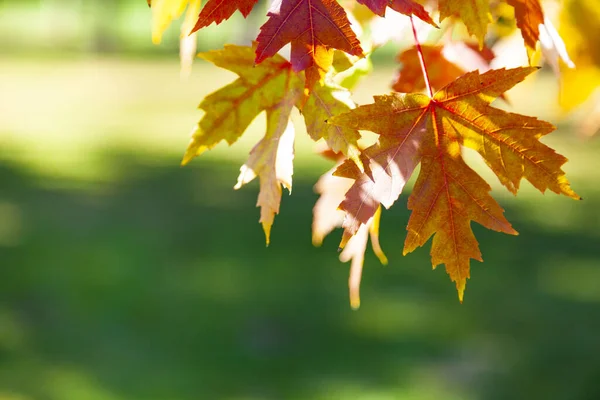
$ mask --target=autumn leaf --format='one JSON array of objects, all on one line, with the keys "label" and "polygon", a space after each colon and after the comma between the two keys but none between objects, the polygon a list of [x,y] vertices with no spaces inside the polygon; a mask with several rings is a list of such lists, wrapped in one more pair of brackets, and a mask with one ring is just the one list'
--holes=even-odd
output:
[{"label": "autumn leaf", "polygon": [[362,225],[358,232],[349,241],[340,254],[340,261],[345,262],[351,261],[351,265],[348,284],[350,304],[353,309],[358,309],[360,306],[360,286],[367,243],[370,238],[373,251],[383,265],[387,265],[388,261],[380,246],[379,239],[379,226],[380,222],[381,208],[378,208],[374,216],[364,225]]},{"label": "autumn leaf", "polygon": [[236,189],[255,178],[259,175],[261,188],[257,205],[261,207],[261,220],[268,245],[270,241],[270,232],[274,217],[278,213],[281,195],[281,185],[291,190],[291,183],[293,152],[293,128],[288,125],[291,111],[302,94],[303,80],[292,71],[291,64],[281,57],[277,55],[254,67],[254,48],[229,45],[222,50],[201,53],[200,57],[239,75],[237,80],[205,98],[199,107],[206,112],[193,133],[191,141],[182,161],[183,166],[196,156],[213,147],[223,139],[232,144],[241,136],[255,117],[263,111],[267,111],[267,134],[254,148],[247,163],[242,166]]},{"label": "autumn leaf", "polygon": [[236,10],[240,11],[244,17],[248,16],[257,2],[259,0],[209,0],[200,13],[197,21],[191,32],[195,32],[204,27],[208,26],[212,23],[218,24],[230,18]]},{"label": "autumn leaf", "polygon": [[332,48],[341,50],[353,55],[362,56],[362,51],[359,41],[350,27],[349,21],[345,11],[335,0],[283,0],[274,2],[272,7],[268,14],[269,20],[263,25],[257,38],[258,45],[256,49],[256,63],[260,63],[277,53],[284,45],[291,43],[291,62],[294,71],[301,71],[310,68],[316,68],[320,76],[331,67],[332,55],[328,50]]},{"label": "autumn leaf", "polygon": [[360,154],[357,142],[360,138],[360,134],[357,130],[325,123],[332,116],[346,112],[355,107],[350,93],[347,89],[332,83],[327,83],[322,86],[318,85],[315,87],[307,101],[302,108],[302,112],[304,117],[308,134],[314,140],[324,139],[330,148],[335,152],[340,152],[353,161],[362,169],[362,163],[359,157]]},{"label": "autumn leaf", "polygon": [[350,56],[343,52],[339,51],[334,51],[334,57],[333,68],[335,71],[330,81],[349,90],[352,90],[372,71],[373,67],[370,57],[368,54],[361,58],[354,56]]},{"label": "autumn leaf", "polygon": [[540,24],[544,24],[544,14],[539,0],[506,0],[514,9],[517,26],[520,30],[526,45],[528,47],[532,50],[536,49],[536,44],[539,39],[540,32],[539,29]]},{"label": "autumn leaf", "polygon": [[241,76],[237,80],[205,98],[198,108],[205,110],[205,115],[199,122],[192,135],[192,139],[184,156],[182,164],[186,163],[206,150],[211,149],[222,140],[226,140],[230,144],[236,142],[256,116],[263,111],[284,107],[291,107],[299,97],[299,92],[303,85],[302,78],[292,71],[291,64],[282,57],[277,55],[254,67],[254,57],[253,48],[231,45],[226,45],[223,50],[200,53],[200,57],[222,68],[227,69]]},{"label": "autumn leaf", "polygon": [[[443,45],[421,45],[422,54],[428,69],[428,76],[431,87],[435,90],[440,89],[468,71],[477,70],[484,73],[490,69],[490,64],[495,56],[491,49],[485,46],[481,50],[475,43],[451,42]],[[397,59],[402,65],[395,81],[392,85],[392,90],[407,93],[424,91],[426,87],[416,45],[399,54]],[[506,101],[506,97],[502,94],[501,98]]]},{"label": "autumn leaf", "polygon": [[[344,198],[346,192],[353,184],[354,180],[333,176],[334,168],[322,175],[315,186],[315,190],[320,196],[313,209],[312,239],[315,246],[320,246],[324,238],[334,229],[341,226],[344,218],[344,212],[336,208]],[[344,248],[339,258],[343,262],[351,262],[349,278],[349,296],[352,309],[357,309],[360,305],[360,285],[365,253],[369,236],[373,250],[383,265],[387,264],[387,259],[379,243],[379,224],[381,212],[379,208],[366,224],[362,225]]]},{"label": "autumn leaf", "polygon": [[[476,69],[483,73],[489,70],[490,63],[494,57],[493,52],[485,46],[481,49],[472,44],[459,42],[442,45],[421,45],[423,57],[428,68],[429,81],[433,89],[440,89],[470,70]],[[399,54],[397,60],[403,65],[392,87],[395,91],[407,93],[422,91],[426,88],[416,46],[414,46]]]},{"label": "autumn leaf", "polygon": [[491,70],[483,74],[476,71],[465,74],[439,91],[431,98],[422,94],[394,94],[376,97],[373,104],[361,106],[347,113],[331,118],[330,123],[348,128],[369,130],[380,134],[378,142],[364,150],[362,156],[365,172],[361,173],[347,161],[334,174],[353,178],[355,182],[339,207],[346,212],[343,244],[374,216],[379,204],[389,208],[397,199],[416,166],[420,163],[421,169],[408,203],[412,212],[407,228],[408,232],[404,248],[405,254],[424,244],[433,236],[431,255],[433,267],[445,263],[447,273],[456,284],[459,298],[462,302],[466,281],[470,274],[470,259],[483,260],[469,221],[475,221],[490,229],[511,234],[517,234],[505,217],[502,209],[489,194],[490,186],[462,161],[461,146],[469,147],[477,151],[500,180],[512,193],[516,193],[522,178],[526,179],[542,192],[549,190],[576,199],[580,198],[570,187],[561,166],[568,160],[538,140],[555,129],[551,124],[534,118],[507,112],[490,106],[490,102],[521,81],[537,68],[523,68]]},{"label": "autumn leaf", "polygon": [[428,12],[424,8],[421,4],[413,0],[357,0],[357,2],[366,6],[379,16],[384,17],[386,8],[388,7],[402,14],[409,16],[414,15],[426,22],[436,27],[438,26],[432,19]]},{"label": "autumn leaf", "polygon": [[184,20],[181,25],[180,46],[181,77],[189,76],[197,46],[197,40],[196,35],[190,35],[190,31],[196,21],[196,17],[201,5],[201,0],[147,0],[148,6],[152,8],[153,19],[152,26],[152,39],[155,44],[160,44],[164,32],[172,22],[174,20],[180,17],[184,10],[186,10]]},{"label": "autumn leaf", "polygon": [[[462,69],[445,58],[443,54],[443,46],[421,45],[423,57],[428,68],[429,80],[432,88],[437,90],[445,86],[464,73]],[[414,46],[398,54],[397,60],[402,66],[397,78],[391,87],[394,91],[406,93],[423,91],[426,87],[420,63],[419,61],[417,48]]]},{"label": "autumn leaf", "polygon": [[304,71],[306,79],[305,84],[305,93],[309,94],[317,83],[321,84],[325,83],[325,77],[330,70],[333,64],[334,53],[334,49],[323,46],[316,46],[312,55],[313,57],[313,61]]},{"label": "autumn leaf", "polygon": [[490,21],[489,10],[489,0],[472,0],[467,2],[460,0],[439,0],[440,21],[452,16],[459,18],[465,25],[470,35],[474,35],[478,40],[480,46],[483,46],[484,39],[487,32],[487,27]]},{"label": "autumn leaf", "polygon": [[292,184],[294,149],[294,131],[293,124],[288,120],[293,104],[288,104],[272,111],[267,111],[267,132],[263,139],[252,149],[249,160],[241,168],[237,183],[234,188],[238,189],[258,176],[260,180],[260,190],[256,207],[261,207],[261,216],[259,221],[263,226],[267,247],[270,242],[270,234],[275,215],[279,213],[283,185],[291,193]]},{"label": "autumn leaf", "polygon": [[154,0],[148,1],[148,5],[151,6],[153,18],[152,25],[152,39],[155,44],[159,44],[161,41],[163,33],[173,20],[179,18],[189,4],[192,7],[199,6],[201,0]]}]

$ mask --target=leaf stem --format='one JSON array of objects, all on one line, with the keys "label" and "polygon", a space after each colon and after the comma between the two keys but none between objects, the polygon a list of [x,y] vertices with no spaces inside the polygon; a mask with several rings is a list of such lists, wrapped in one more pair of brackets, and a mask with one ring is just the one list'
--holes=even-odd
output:
[{"label": "leaf stem", "polygon": [[411,14],[410,18],[412,27],[413,34],[415,41],[418,55],[420,63],[424,78],[425,84],[429,94],[430,98],[433,98],[433,93],[425,63],[422,50],[417,34],[413,18]]}]

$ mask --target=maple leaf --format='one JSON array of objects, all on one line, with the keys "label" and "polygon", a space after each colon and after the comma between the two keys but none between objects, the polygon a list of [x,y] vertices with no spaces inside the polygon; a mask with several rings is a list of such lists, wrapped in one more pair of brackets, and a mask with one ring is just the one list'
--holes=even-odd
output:
[{"label": "maple leaf", "polygon": [[[350,27],[349,21],[345,11],[335,0],[283,0],[275,2],[268,14],[269,19],[261,28],[257,40],[256,57],[255,62],[259,63],[278,52],[286,43],[291,43],[291,61],[294,71],[301,71],[311,67],[319,71],[316,75],[321,77],[330,68],[332,61],[332,54],[329,49],[334,48],[358,56],[362,56],[362,49],[356,36]],[[312,81],[316,80],[314,72]]]},{"label": "maple leaf", "polygon": [[293,124],[288,120],[293,104],[289,104],[274,111],[267,111],[267,132],[263,139],[252,149],[248,162],[241,167],[237,183],[233,188],[238,189],[259,175],[260,181],[260,190],[256,207],[261,207],[261,216],[259,221],[263,226],[267,247],[270,242],[270,233],[274,220],[275,215],[279,213],[282,191],[282,185],[291,193],[292,184],[294,149],[294,131]]},{"label": "maple leaf", "polygon": [[472,0],[467,2],[459,0],[439,0],[440,22],[448,17],[453,16],[460,18],[467,28],[470,35],[474,35],[478,40],[481,48],[483,45],[484,39],[487,32],[487,26],[490,20],[489,11],[489,0]]},{"label": "maple leaf", "polygon": [[359,132],[354,129],[327,124],[326,121],[334,115],[344,113],[355,107],[350,93],[347,89],[332,83],[327,83],[322,86],[317,85],[302,108],[302,112],[304,117],[308,134],[312,139],[316,141],[323,138],[334,152],[340,152],[355,162],[358,166],[362,168],[362,163],[359,157],[360,153],[357,142],[360,138]]},{"label": "maple leaf", "polygon": [[171,22],[180,16],[189,4],[191,8],[199,7],[200,3],[200,0],[155,0],[147,2],[151,8],[153,17],[152,26],[152,41],[156,44],[160,44],[162,37],[162,35]]},{"label": "maple leaf", "polygon": [[220,24],[221,22],[230,18],[236,10],[239,10],[245,18],[249,15],[258,0],[209,0],[200,13],[197,21],[191,32],[192,33],[197,31],[202,28],[207,26],[214,22],[216,24]]},{"label": "maple leaf", "polygon": [[[353,184],[353,180],[339,177],[333,175],[335,167],[320,177],[314,188],[320,195],[313,209],[312,239],[315,246],[320,246],[325,236],[334,229],[341,226],[344,218],[344,213],[336,208],[344,198],[346,192]],[[387,259],[379,243],[379,224],[381,212],[379,208],[369,220],[363,225],[359,229],[344,248],[339,258],[343,262],[351,262],[350,272],[348,281],[350,302],[353,309],[357,309],[360,305],[360,284],[364,260],[364,256],[369,238],[374,252],[382,264],[387,264]]]},{"label": "maple leaf", "polygon": [[199,107],[206,112],[194,130],[191,141],[183,158],[182,165],[188,163],[192,158],[213,147],[223,139],[232,144],[240,137],[255,117],[264,110],[267,114],[267,134],[254,148],[247,163],[243,165],[235,188],[239,188],[257,175],[260,179],[260,190],[257,206],[261,207],[261,220],[268,245],[270,240],[270,232],[274,217],[278,213],[281,195],[281,185],[291,190],[291,183],[294,133],[291,125],[286,129],[292,109],[301,96],[303,83],[302,79],[292,71],[291,64],[281,57],[277,55],[254,67],[254,48],[228,45],[223,50],[201,53],[199,56],[240,76],[237,80],[205,98]]},{"label": "maple leaf", "polygon": [[358,84],[364,78],[372,71],[372,63],[369,55],[368,54],[361,58],[350,56],[343,52],[335,50],[334,55],[333,69],[336,70],[331,79],[332,82],[349,90],[353,90]]},{"label": "maple leaf", "polygon": [[[445,58],[442,52],[443,46],[420,45],[425,63],[428,67],[429,81],[433,89],[438,89],[446,85],[465,72],[456,65]],[[426,88],[416,46],[414,46],[397,55],[397,59],[402,65],[400,72],[392,87],[394,91],[406,93],[422,91]]]},{"label": "maple leaf", "polygon": [[394,94],[376,97],[373,104],[361,106],[347,113],[331,118],[330,123],[351,128],[369,130],[380,134],[379,141],[362,152],[365,173],[361,173],[349,162],[343,163],[335,174],[356,179],[339,208],[346,212],[342,245],[374,215],[380,203],[388,208],[396,201],[417,165],[421,162],[421,170],[408,203],[412,212],[407,228],[408,232],[404,248],[405,254],[424,244],[433,236],[431,255],[433,267],[444,263],[451,279],[456,283],[459,299],[463,299],[466,280],[470,275],[470,259],[483,260],[469,222],[473,220],[490,229],[516,235],[516,232],[505,218],[502,209],[489,194],[490,186],[465,164],[461,156],[461,145],[472,148],[478,152],[503,184],[515,194],[523,177],[543,192],[548,189],[576,199],[580,197],[571,189],[561,167],[568,160],[540,142],[539,138],[556,129],[550,124],[535,118],[507,112],[490,106],[490,102],[534,72],[536,68],[523,68],[490,70],[482,75],[477,71],[467,73],[440,90],[431,98],[422,94]]},{"label": "maple leaf", "polygon": [[298,99],[303,83],[301,77],[292,72],[291,64],[278,54],[255,67],[253,48],[231,45],[226,45],[223,50],[200,53],[200,57],[220,67],[230,70],[240,76],[236,81],[211,94],[204,99],[199,107],[206,112],[195,129],[181,164],[187,164],[191,159],[205,151],[212,148],[222,140],[226,140],[231,145],[241,136],[252,121],[260,112],[282,107],[291,107]]},{"label": "maple leaf", "polygon": [[356,0],[361,4],[365,5],[374,13],[384,18],[386,7],[388,7],[402,14],[409,16],[414,15],[433,26],[438,27],[429,14],[421,4],[413,0]]},{"label": "maple leaf", "polygon": [[201,6],[201,0],[147,0],[148,7],[152,7],[153,20],[152,27],[152,39],[155,44],[160,44],[164,32],[174,19],[176,19],[186,10],[184,21],[181,25],[180,44],[181,75],[184,77],[190,74],[194,56],[196,52],[197,42],[196,36],[189,33],[194,24],[196,16]]},{"label": "maple leaf", "polygon": [[[477,69],[480,73],[490,70],[490,64],[495,56],[491,49],[485,46],[481,49],[473,43],[454,42],[441,45],[420,45],[425,63],[428,67],[428,76],[431,87],[435,90],[440,89],[468,71]],[[424,91],[426,88],[416,46],[414,46],[399,54],[397,60],[403,65],[395,81],[392,85],[392,90],[407,93]],[[501,95],[502,100],[508,101],[505,96]]]},{"label": "maple leaf", "polygon": [[534,49],[536,48],[536,44],[539,39],[540,32],[539,28],[541,24],[544,24],[544,14],[539,0],[506,0],[508,4],[514,7],[517,26],[521,31],[524,40],[527,47]]}]

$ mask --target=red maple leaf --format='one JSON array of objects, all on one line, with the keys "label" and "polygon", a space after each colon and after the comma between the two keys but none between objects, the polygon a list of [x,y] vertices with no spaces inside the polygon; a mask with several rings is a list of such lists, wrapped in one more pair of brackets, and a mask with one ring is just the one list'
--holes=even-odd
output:
[{"label": "red maple leaf", "polygon": [[247,17],[258,0],[209,0],[199,14],[199,18],[191,33],[195,32],[202,28],[207,26],[214,22],[218,24],[230,18],[236,10],[240,11],[244,17]]},{"label": "red maple leaf", "polygon": [[426,22],[436,27],[438,25],[433,21],[428,13],[421,4],[418,3],[413,0],[357,0],[357,2],[366,6],[376,14],[383,17],[385,14],[386,6],[398,12],[408,16],[414,15]]},{"label": "red maple leaf", "polygon": [[313,66],[327,65],[326,61],[320,59],[325,49],[334,48],[356,56],[363,56],[361,45],[351,27],[345,11],[335,0],[281,0],[274,3],[268,14],[269,19],[261,28],[257,40],[256,57],[255,62],[259,63],[278,52],[286,43],[291,43],[291,61],[294,71],[301,71]]}]

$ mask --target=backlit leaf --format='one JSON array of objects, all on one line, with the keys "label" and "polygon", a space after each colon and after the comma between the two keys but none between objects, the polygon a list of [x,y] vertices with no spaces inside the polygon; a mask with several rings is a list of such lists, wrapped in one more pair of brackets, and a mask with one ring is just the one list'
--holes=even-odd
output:
[{"label": "backlit leaf", "polygon": [[452,16],[459,18],[465,25],[470,35],[474,35],[478,40],[481,47],[483,43],[485,37],[490,19],[489,10],[489,0],[472,0],[468,1],[456,0],[439,0],[440,21]]},{"label": "backlit leaf", "polygon": [[218,24],[230,18],[236,10],[240,11],[244,17],[248,16],[257,2],[259,0],[209,0],[203,8],[198,17],[198,19],[192,31],[194,32],[213,23]]},{"label": "backlit leaf", "polygon": [[237,183],[234,188],[238,189],[258,176],[260,180],[260,190],[256,207],[261,207],[260,223],[262,223],[267,245],[270,243],[270,234],[275,215],[279,213],[283,185],[291,193],[292,184],[294,149],[294,129],[289,117],[293,104],[287,104],[273,111],[267,111],[267,132],[263,139],[252,149],[249,159],[241,168]]},{"label": "backlit leaf", "polygon": [[[313,209],[312,237],[314,246],[320,246],[325,236],[341,225],[344,218],[344,213],[336,208],[344,198],[347,191],[353,184],[354,180],[333,176],[334,168],[322,176],[315,186],[315,190],[320,196]],[[373,250],[383,265],[387,264],[387,259],[379,244],[379,232],[380,208],[357,232],[349,241],[340,255],[340,261],[345,262],[350,261],[349,291],[351,307],[355,309],[360,306],[360,284],[367,242],[370,236]]]},{"label": "backlit leaf", "polygon": [[164,32],[174,19],[179,18],[188,5],[198,2],[198,0],[153,0],[147,4],[151,6],[153,18],[152,23],[152,39],[155,44],[160,44]]},{"label": "backlit leaf", "polygon": [[431,255],[433,267],[444,263],[449,276],[456,284],[461,302],[467,280],[470,275],[470,258],[481,260],[481,254],[469,222],[475,221],[487,228],[511,234],[517,234],[505,217],[502,209],[489,194],[490,186],[463,162],[460,146],[472,147],[479,153],[504,185],[515,194],[523,177],[543,192],[548,189],[575,199],[580,198],[570,187],[561,167],[567,160],[539,141],[540,137],[554,130],[552,125],[534,118],[507,112],[490,106],[490,102],[534,72],[536,68],[517,68],[509,70],[491,70],[483,74],[476,71],[463,75],[436,93],[432,99],[422,94],[395,94],[375,97],[375,102],[330,119],[331,123],[349,128],[370,130],[380,135],[377,143],[363,151],[362,155],[365,172],[361,173],[346,161],[335,174],[356,180],[339,207],[347,213],[344,223],[345,235],[342,244],[374,216],[380,203],[389,208],[398,197],[417,164],[421,162],[421,170],[408,204],[412,212],[407,228],[408,232],[404,249],[405,254],[424,244],[433,236]]},{"label": "backlit leaf", "polygon": [[402,14],[409,16],[413,15],[430,24],[437,27],[437,26],[423,6],[414,0],[356,0],[360,3],[368,7],[376,14],[382,17],[385,15],[386,6]]},{"label": "backlit leaf", "polygon": [[229,144],[233,144],[241,136],[252,121],[260,112],[292,104],[299,98],[299,91],[303,84],[301,78],[293,72],[290,63],[280,56],[273,57],[255,67],[253,49],[249,47],[226,45],[223,50],[200,53],[200,57],[220,67],[230,70],[240,76],[237,80],[206,97],[198,107],[206,112],[194,131],[182,163],[185,164],[193,158],[208,149],[212,148],[222,140],[226,140]]},{"label": "backlit leaf", "polygon": [[357,130],[328,124],[326,121],[334,115],[340,114],[348,111],[354,107],[350,92],[346,89],[331,83],[328,83],[322,86],[317,85],[304,105],[302,110],[309,136],[314,140],[325,139],[329,147],[335,152],[340,152],[357,163],[358,167],[362,167],[357,142],[360,138],[360,134]]},{"label": "backlit leaf", "polygon": [[263,225],[267,244],[269,244],[271,227],[275,216],[279,211],[282,185],[291,191],[294,132],[289,120],[291,111],[302,95],[303,79],[292,71],[291,64],[279,56],[272,57],[254,68],[254,48],[229,45],[223,50],[203,53],[199,56],[240,76],[237,80],[205,98],[199,107],[206,112],[193,133],[191,141],[181,164],[187,164],[192,158],[213,147],[223,139],[232,144],[241,136],[255,117],[264,110],[267,115],[267,131],[265,136],[254,148],[247,163],[242,166],[236,189],[258,176],[260,180],[260,190],[257,206],[261,207],[260,221]]},{"label": "backlit leaf", "polygon": [[328,69],[331,64],[327,50],[332,48],[344,51],[352,55],[363,56],[359,41],[350,27],[349,21],[345,11],[335,0],[276,0],[268,14],[269,20],[263,25],[257,38],[256,63],[260,63],[269,57],[277,53],[284,45],[291,43],[291,61],[294,71],[301,71],[311,67],[319,69]]},{"label": "backlit leaf", "polygon": [[544,23],[544,14],[539,0],[506,0],[508,4],[514,7],[517,26],[521,31],[525,44],[531,49],[535,49],[537,41],[539,40],[539,25]]}]

